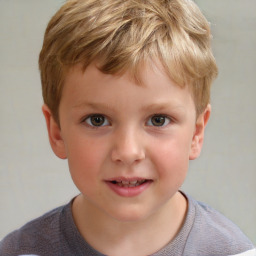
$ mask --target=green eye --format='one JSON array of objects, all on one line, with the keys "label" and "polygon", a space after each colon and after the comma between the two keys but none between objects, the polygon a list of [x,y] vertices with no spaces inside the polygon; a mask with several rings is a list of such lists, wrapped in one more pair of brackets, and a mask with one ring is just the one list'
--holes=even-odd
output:
[{"label": "green eye", "polygon": [[96,115],[92,115],[86,118],[85,121],[88,125],[96,127],[99,127],[109,125],[109,121],[102,115],[98,115],[98,114]]},{"label": "green eye", "polygon": [[171,120],[168,117],[160,115],[156,115],[152,117],[151,117],[147,123],[147,125],[152,126],[156,126],[160,127],[165,126],[170,123]]}]

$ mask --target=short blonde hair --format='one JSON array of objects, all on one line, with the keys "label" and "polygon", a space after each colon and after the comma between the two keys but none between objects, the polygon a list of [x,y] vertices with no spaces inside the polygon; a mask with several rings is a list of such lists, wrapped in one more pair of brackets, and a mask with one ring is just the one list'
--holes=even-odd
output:
[{"label": "short blonde hair", "polygon": [[42,88],[44,101],[50,109],[56,121],[58,121],[58,110],[66,72],[69,68],[79,63],[85,68],[94,61],[100,62],[99,68],[102,72],[110,74],[118,74],[129,70],[136,80],[139,80],[139,70],[146,62],[158,59],[171,79],[181,86],[188,84],[191,88],[196,108],[197,114],[201,114],[209,102],[211,84],[217,73],[217,66],[211,50],[211,36],[209,24],[195,3],[191,0],[68,0],[51,19],[47,27],[42,48],[39,59],[39,65],[41,73]]}]

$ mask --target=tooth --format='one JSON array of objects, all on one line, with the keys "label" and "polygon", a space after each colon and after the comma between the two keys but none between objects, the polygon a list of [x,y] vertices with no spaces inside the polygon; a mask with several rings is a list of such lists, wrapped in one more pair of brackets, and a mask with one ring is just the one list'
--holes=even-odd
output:
[{"label": "tooth", "polygon": [[134,180],[130,181],[126,180],[118,180],[114,181],[117,183],[114,183],[121,187],[133,187],[138,186],[145,182],[146,180],[144,179],[142,180]]}]

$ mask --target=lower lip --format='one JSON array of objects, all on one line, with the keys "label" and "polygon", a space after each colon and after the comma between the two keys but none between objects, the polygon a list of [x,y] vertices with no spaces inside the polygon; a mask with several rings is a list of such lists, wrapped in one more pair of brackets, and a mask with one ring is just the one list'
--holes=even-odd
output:
[{"label": "lower lip", "polygon": [[107,184],[110,188],[113,191],[118,195],[124,197],[134,197],[140,195],[142,193],[151,185],[152,181],[148,181],[138,186],[132,187],[122,187],[118,185],[111,182],[106,182]]}]

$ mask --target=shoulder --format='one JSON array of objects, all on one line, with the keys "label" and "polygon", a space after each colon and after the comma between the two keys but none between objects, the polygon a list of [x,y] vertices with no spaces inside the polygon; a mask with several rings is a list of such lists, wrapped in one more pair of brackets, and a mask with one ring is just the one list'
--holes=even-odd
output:
[{"label": "shoulder", "polygon": [[211,207],[205,204],[188,197],[189,203],[191,208],[194,208],[194,219],[190,233],[188,238],[186,247],[189,248],[190,252],[197,251],[197,255],[240,255],[240,253],[250,252],[254,254],[247,254],[256,256],[256,252],[254,247],[251,242],[236,225],[220,213]]},{"label": "shoulder", "polygon": [[0,255],[4,255],[6,256],[11,255],[32,254],[47,255],[45,251],[47,247],[48,252],[54,251],[54,249],[58,243],[58,235],[60,232],[60,227],[59,222],[61,213],[66,206],[61,206],[51,211],[36,219],[29,222],[19,229],[14,231],[5,237],[0,243]]}]

